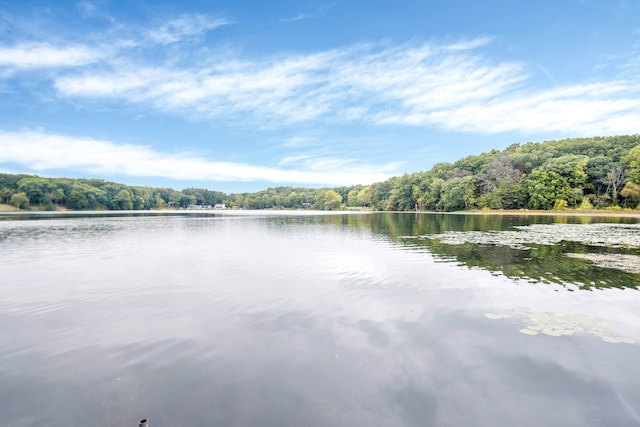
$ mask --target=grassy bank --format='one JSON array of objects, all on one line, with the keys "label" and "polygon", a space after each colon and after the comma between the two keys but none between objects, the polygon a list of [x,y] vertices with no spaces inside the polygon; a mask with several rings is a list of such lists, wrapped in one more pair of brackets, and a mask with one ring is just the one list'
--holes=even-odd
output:
[{"label": "grassy bank", "polygon": [[[19,209],[19,211],[24,212],[39,212],[49,210],[45,206],[37,205],[33,205],[26,209]],[[7,204],[0,203],[0,212],[17,212],[15,206]],[[67,208],[56,206],[54,210],[57,211],[65,211]]]}]

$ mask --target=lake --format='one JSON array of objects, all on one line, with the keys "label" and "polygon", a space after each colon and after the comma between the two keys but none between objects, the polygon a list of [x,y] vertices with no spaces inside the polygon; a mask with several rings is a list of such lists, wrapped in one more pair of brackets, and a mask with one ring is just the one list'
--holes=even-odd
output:
[{"label": "lake", "polygon": [[640,426],[640,262],[640,218],[458,215],[401,213],[226,212],[0,215],[0,416],[2,426],[137,426],[139,418],[149,418],[149,426]]}]

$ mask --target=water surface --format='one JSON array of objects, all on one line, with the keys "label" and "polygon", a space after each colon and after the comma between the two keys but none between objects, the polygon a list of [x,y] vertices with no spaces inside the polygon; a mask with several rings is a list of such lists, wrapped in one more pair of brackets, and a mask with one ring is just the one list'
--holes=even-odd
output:
[{"label": "water surface", "polygon": [[[4,216],[0,223],[0,361],[0,417],[6,426],[136,425],[139,418],[148,417],[152,426],[210,425],[229,426],[491,426],[640,425],[640,275],[615,268],[604,268],[567,253],[637,256],[638,220],[617,218],[511,217],[419,214],[245,214]],[[518,242],[520,246],[488,238],[497,232],[530,232],[540,225],[552,226],[550,234],[570,233],[557,241]],[[580,236],[604,226],[628,237],[624,245],[582,241]],[[520,332],[532,326],[536,336]]]}]

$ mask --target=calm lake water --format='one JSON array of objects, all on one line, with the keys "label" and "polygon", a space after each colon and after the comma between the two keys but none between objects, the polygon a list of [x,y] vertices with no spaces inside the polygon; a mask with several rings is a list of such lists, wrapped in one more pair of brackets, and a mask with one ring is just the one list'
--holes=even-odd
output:
[{"label": "calm lake water", "polygon": [[589,256],[633,260],[639,255],[640,219],[411,214],[240,213],[234,214],[94,215],[0,216],[0,424],[4,426],[137,426],[138,419],[148,417],[152,426],[640,426],[640,274],[596,264]]}]

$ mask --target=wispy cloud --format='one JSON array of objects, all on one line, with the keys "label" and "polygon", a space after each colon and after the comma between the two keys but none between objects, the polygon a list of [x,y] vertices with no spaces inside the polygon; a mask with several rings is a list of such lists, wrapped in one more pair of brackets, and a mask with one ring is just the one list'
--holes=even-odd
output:
[{"label": "wispy cloud", "polygon": [[494,39],[493,37],[484,36],[471,39],[464,39],[457,42],[451,43],[446,45],[445,48],[446,50],[457,51],[471,50],[486,46],[492,43]]},{"label": "wispy cloud", "polygon": [[72,98],[76,101],[110,99],[191,119],[220,120],[227,124],[265,128],[283,127],[295,123],[320,121],[324,123],[353,122],[381,125],[419,126],[484,133],[515,131],[526,133],[560,131],[566,134],[638,133],[640,88],[638,77],[623,71],[617,79],[586,82],[563,86],[540,86],[538,65],[513,60],[496,60],[486,52],[494,39],[486,36],[445,42],[394,44],[388,43],[365,43],[305,54],[281,54],[249,59],[227,48],[223,56],[208,46],[202,56],[180,52],[181,60],[171,61],[157,49],[175,52],[166,45],[194,38],[230,22],[224,18],[197,14],[183,14],[153,29],[140,30],[140,42],[113,40],[108,44],[91,47],[80,44],[19,43],[11,46],[0,46],[0,77],[31,69],[57,69],[44,77],[61,98]]},{"label": "wispy cloud", "polygon": [[294,16],[286,18],[282,18],[278,21],[284,23],[289,22],[293,22],[308,19],[314,17],[314,15],[310,14],[299,14]]},{"label": "wispy cloud", "polygon": [[248,113],[290,122],[307,120],[323,116],[331,106],[330,99],[339,95],[328,92],[326,71],[321,64],[326,60],[331,61],[333,53],[287,59],[266,64],[235,61],[206,68],[184,69],[147,67],[130,64],[122,66],[114,72],[87,72],[77,75],[62,76],[55,80],[55,86],[61,96],[88,97],[116,97],[129,102],[152,104],[156,108],[181,114],[189,110],[207,117],[225,117],[244,116]]},{"label": "wispy cloud", "polygon": [[278,164],[278,166],[284,166],[297,163],[298,162],[309,159],[313,156],[307,155],[289,155],[291,156],[286,156],[281,159]]},{"label": "wispy cloud", "polygon": [[[0,43],[0,73],[2,68],[19,71],[24,70],[63,68],[73,68],[80,71],[91,64],[110,75],[113,68],[119,65],[139,69],[139,65],[130,62],[130,56],[140,55],[139,51],[131,52],[130,48],[148,48],[155,44],[166,45],[201,35],[211,30],[230,23],[226,19],[197,14],[185,14],[167,22],[156,28],[144,31],[140,35],[140,30],[134,31],[130,29],[120,28],[122,36],[95,42],[99,37],[93,37],[93,43],[56,43],[47,41],[35,42],[18,42],[10,45]],[[77,8],[84,17],[97,16],[97,8],[92,3],[84,1],[77,4]],[[116,79],[112,79],[104,84],[114,83],[119,86],[121,82]],[[117,92],[108,90],[104,93],[113,94]],[[121,75],[121,71],[115,73]]]},{"label": "wispy cloud", "polygon": [[97,5],[93,2],[85,0],[77,2],[75,7],[82,19],[89,20],[87,19],[100,20],[105,21],[112,25],[116,24],[116,20]]},{"label": "wispy cloud", "polygon": [[76,8],[81,14],[84,18],[88,18],[96,16],[98,12],[96,5],[88,1],[81,1],[76,4]]},{"label": "wispy cloud", "polygon": [[188,37],[198,36],[214,29],[230,23],[228,20],[218,17],[214,17],[198,14],[183,14],[177,18],[169,21],[164,24],[159,28],[150,31],[146,34],[150,40],[157,43],[164,44],[174,43]]},{"label": "wispy cloud", "polygon": [[547,131],[564,133],[568,131],[582,135],[597,135],[621,133],[633,134],[640,132],[640,99],[628,95],[638,90],[627,82],[622,81],[563,87],[532,94],[519,93],[486,102],[473,102],[447,109],[437,110],[416,110],[411,114],[379,114],[378,121],[382,124],[428,125],[431,124],[464,131],[494,133],[510,131],[533,132]]},{"label": "wispy cloud", "polygon": [[316,18],[321,16],[325,14],[325,13],[329,8],[328,6],[324,6],[311,13],[300,13],[293,16],[279,19],[279,22],[284,23],[292,22],[310,19]]},{"label": "wispy cloud", "polygon": [[396,164],[373,165],[360,165],[354,168],[351,160],[342,161],[336,158],[329,160],[317,159],[308,163],[305,168],[283,168],[259,166],[242,163],[215,161],[189,153],[179,154],[163,153],[149,146],[118,144],[108,141],[34,131],[7,132],[0,130],[0,163],[16,163],[38,172],[64,169],[87,172],[96,175],[120,175],[136,177],[160,177],[181,180],[206,180],[222,182],[239,181],[268,181],[276,183],[290,183],[328,185],[366,184],[384,180],[397,173]]},{"label": "wispy cloud", "polygon": [[[214,65],[189,68],[161,68],[131,63],[122,64],[116,72],[85,72],[65,75],[56,79],[55,86],[61,96],[89,97],[116,96],[126,101],[151,103],[157,108],[176,112],[187,111],[191,114],[196,111],[206,116],[245,116],[249,113],[259,120],[276,120],[282,122],[296,122],[322,118],[361,120],[374,119],[381,109],[408,112],[417,109],[436,109],[463,104],[476,99],[486,99],[505,93],[527,77],[519,63],[490,63],[477,56],[457,54],[462,47],[459,41],[453,50],[450,45],[434,46],[426,44],[416,47],[392,47],[366,44],[311,54],[251,61],[234,58]],[[125,85],[130,90],[122,90],[124,81],[133,82]],[[471,47],[475,42],[466,42]]]},{"label": "wispy cloud", "polygon": [[232,123],[249,120],[260,125],[293,123],[314,120],[345,121],[364,121],[378,125],[393,124],[436,127],[485,133],[509,131],[533,132],[550,131],[585,134],[595,130],[619,133],[637,130],[632,124],[640,115],[637,104],[638,86],[628,81],[613,81],[545,89],[534,88],[530,82],[537,68],[521,62],[493,60],[477,51],[491,42],[491,38],[481,37],[444,44],[427,43],[418,45],[363,44],[304,55],[289,55],[250,61],[234,56],[214,64],[188,67],[156,67],[131,61],[119,62],[115,70],[69,73],[56,78],[54,84],[60,96],[81,98],[110,97],[176,114],[199,115],[203,118],[220,118]]},{"label": "wispy cloud", "polygon": [[[296,166],[300,169],[314,172],[325,173],[329,171],[342,170],[347,170],[356,173],[363,173],[367,174],[371,172],[371,165],[360,165],[361,160],[357,158],[345,158],[333,156],[317,155],[297,155],[287,156],[281,159],[277,166],[285,166],[289,167]],[[392,162],[382,165],[376,165],[375,167],[378,173],[391,176],[394,172],[398,171],[401,165],[399,162]]]},{"label": "wispy cloud", "polygon": [[97,62],[105,57],[105,52],[86,46],[78,45],[55,46],[45,43],[23,43],[12,46],[0,46],[0,67],[6,67],[20,69],[52,68],[63,67],[78,67]]},{"label": "wispy cloud", "polygon": [[307,136],[295,136],[286,138],[282,143],[281,146],[287,148],[296,148],[303,147],[312,143],[317,140],[315,137]]}]

